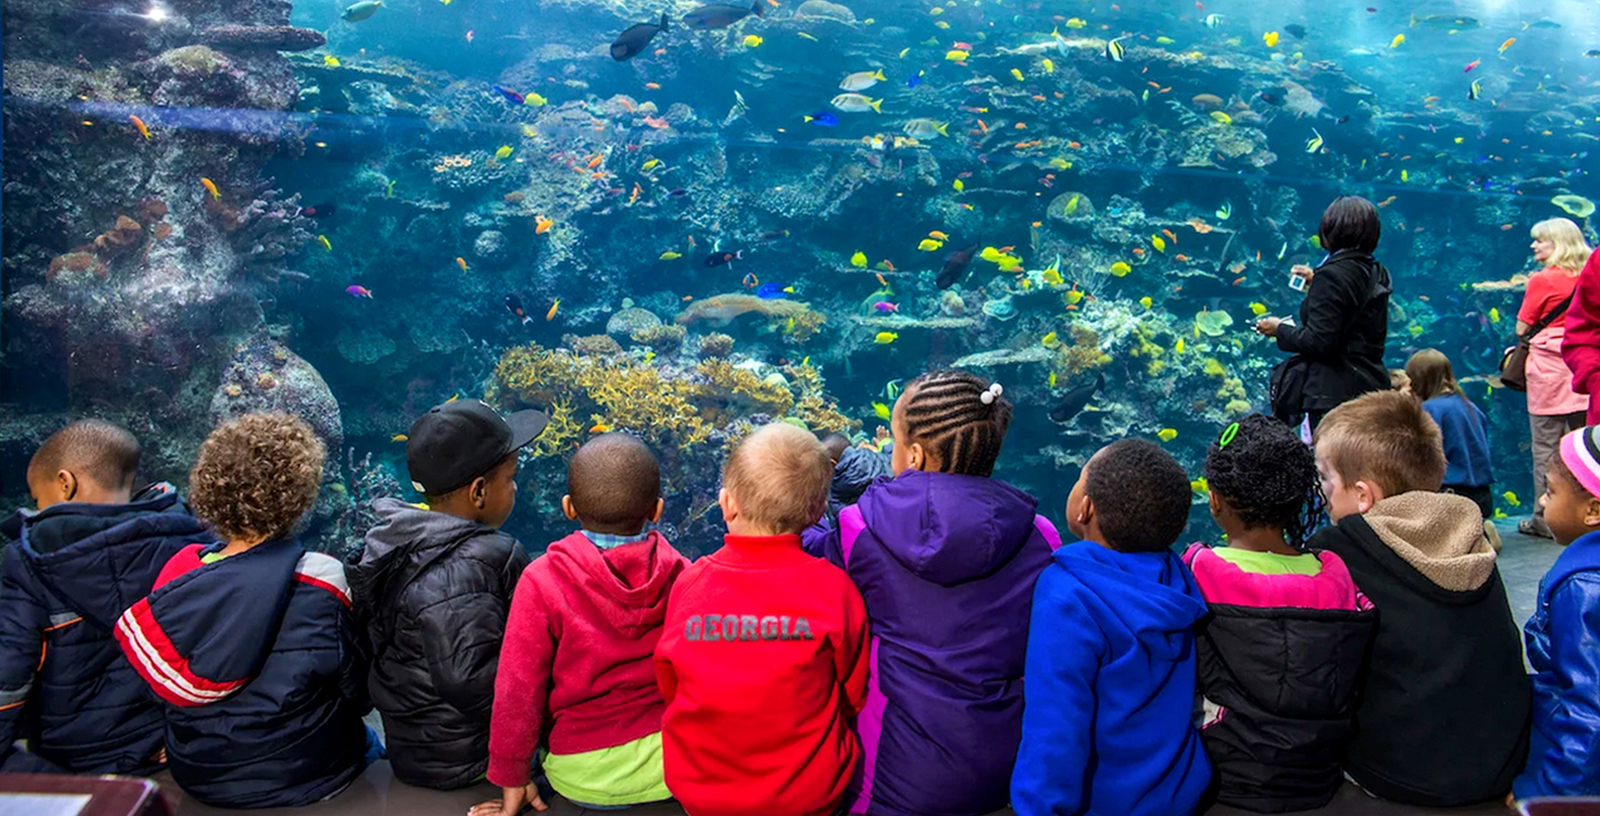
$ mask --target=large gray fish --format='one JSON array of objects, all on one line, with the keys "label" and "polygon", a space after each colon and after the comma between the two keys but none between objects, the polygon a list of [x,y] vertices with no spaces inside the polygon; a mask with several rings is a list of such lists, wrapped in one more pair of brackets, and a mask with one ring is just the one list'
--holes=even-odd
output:
[{"label": "large gray fish", "polygon": [[1087,407],[1089,403],[1097,392],[1104,388],[1104,376],[1101,372],[1093,384],[1084,384],[1070,390],[1054,408],[1050,411],[1049,416],[1052,421],[1059,423],[1064,423],[1069,421]]},{"label": "large gray fish", "polygon": [[937,287],[942,290],[948,288],[958,282],[965,273],[981,243],[981,235],[978,241],[966,248],[952,253],[948,256],[944,265],[936,278]]},{"label": "large gray fish", "polygon": [[707,30],[725,28],[752,14],[759,16],[763,15],[762,0],[755,0],[750,7],[721,4],[707,4],[694,9],[683,17],[683,23],[690,28],[696,30]]},{"label": "large gray fish", "polygon": [[652,39],[659,33],[666,30],[668,26],[667,14],[663,12],[658,23],[645,23],[637,24],[623,31],[610,46],[611,56],[617,61],[625,61],[645,51]]}]

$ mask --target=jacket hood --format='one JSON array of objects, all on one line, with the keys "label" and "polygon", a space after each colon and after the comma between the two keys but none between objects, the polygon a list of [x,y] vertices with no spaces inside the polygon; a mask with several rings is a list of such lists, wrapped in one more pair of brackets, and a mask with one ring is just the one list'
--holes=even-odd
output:
[{"label": "jacket hood", "polygon": [[[372,503],[379,522],[367,532],[359,563],[347,567],[346,571],[355,599],[362,604],[376,599],[397,597],[401,588],[432,564],[475,536],[499,532],[467,519],[429,510],[391,498],[381,498]],[[388,616],[376,615],[381,620]]]},{"label": "jacket hood", "polygon": [[1208,609],[1192,574],[1176,553],[1121,553],[1093,542],[1080,542],[1060,549],[1054,555],[1055,560],[1112,609],[1139,641],[1157,658],[1176,661],[1189,646],[1194,624],[1207,614]]},{"label": "jacket hood", "polygon": [[1496,554],[1485,533],[1484,522],[1475,502],[1462,496],[1424,491],[1412,491],[1377,502],[1362,518],[1382,542],[1430,581],[1444,590],[1459,592],[1476,590],[1487,582],[1495,568]]},{"label": "jacket hood", "polygon": [[688,563],[659,532],[652,531],[645,540],[604,550],[599,549],[580,532],[552,543],[542,558],[549,568],[563,576],[568,587],[589,599],[590,603],[607,617],[607,622],[625,635],[635,636],[660,626],[664,620],[668,594],[675,580]]},{"label": "jacket hood", "polygon": [[859,505],[866,526],[896,560],[916,576],[945,587],[987,577],[1010,562],[1033,534],[1037,501],[1031,496],[999,480],[983,477],[907,470],[892,480],[877,482],[862,495]]},{"label": "jacket hood", "polygon": [[91,504],[72,502],[53,505],[42,511],[20,513],[19,553],[35,574],[53,591],[87,619],[103,628],[109,628],[123,611],[150,592],[150,581],[176,547],[165,546],[174,538],[206,543],[214,540],[202,523],[187,512],[175,488],[166,482],[147,487],[126,504]]},{"label": "jacket hood", "polygon": [[890,456],[886,453],[854,447],[850,447],[841,455],[835,467],[831,485],[831,497],[842,505],[854,504],[866,489],[879,478],[893,476]]}]

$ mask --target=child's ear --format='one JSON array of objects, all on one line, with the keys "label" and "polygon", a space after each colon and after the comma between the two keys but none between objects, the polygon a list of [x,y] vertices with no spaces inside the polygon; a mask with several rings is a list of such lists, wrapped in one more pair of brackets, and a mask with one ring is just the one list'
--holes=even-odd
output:
[{"label": "child's ear", "polygon": [[469,497],[475,507],[481,510],[485,508],[487,503],[487,495],[489,487],[489,483],[487,478],[480,476],[471,483],[469,490]]},{"label": "child's ear", "polygon": [[1583,522],[1587,527],[1600,527],[1600,499],[1590,498],[1586,504]]},{"label": "child's ear", "polygon": [[907,463],[908,461],[908,469],[921,471],[926,463],[926,453],[920,442],[913,442],[909,445]]},{"label": "child's ear", "polygon": [[718,503],[721,509],[725,522],[730,522],[739,516],[739,509],[735,501],[725,488],[719,490]]},{"label": "child's ear", "polygon": [[1369,482],[1359,479],[1354,486],[1357,493],[1357,512],[1363,514],[1367,512],[1377,503],[1385,498],[1383,490],[1379,487]]},{"label": "child's ear", "polygon": [[562,496],[561,505],[564,515],[570,520],[578,520],[578,515],[576,509],[571,500],[570,494]]},{"label": "child's ear", "polygon": [[59,492],[61,502],[71,502],[79,490],[79,481],[75,474],[65,469],[58,471],[55,476],[54,485]]},{"label": "child's ear", "polygon": [[1076,523],[1086,529],[1094,521],[1096,514],[1096,508],[1094,507],[1093,500],[1085,494],[1079,506],[1077,518],[1075,519]]},{"label": "child's ear", "polygon": [[1214,518],[1219,518],[1223,512],[1224,508],[1215,491],[1208,491],[1208,503],[1210,511]]},{"label": "child's ear", "polygon": [[658,498],[655,505],[654,511],[649,515],[647,520],[652,523],[659,522],[662,516],[664,508],[664,499]]}]

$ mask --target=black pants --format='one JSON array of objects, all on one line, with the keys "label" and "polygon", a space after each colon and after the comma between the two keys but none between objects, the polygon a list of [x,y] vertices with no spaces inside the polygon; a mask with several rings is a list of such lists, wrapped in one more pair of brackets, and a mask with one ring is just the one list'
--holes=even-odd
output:
[{"label": "black pants", "polygon": [[1472,500],[1477,503],[1485,521],[1494,517],[1494,499],[1493,488],[1492,484],[1481,486],[1442,485],[1441,492],[1463,496]]}]

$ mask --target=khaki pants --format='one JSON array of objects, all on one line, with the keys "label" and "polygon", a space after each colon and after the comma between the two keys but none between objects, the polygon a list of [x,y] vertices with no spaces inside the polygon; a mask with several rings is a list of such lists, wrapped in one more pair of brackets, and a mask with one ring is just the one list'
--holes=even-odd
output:
[{"label": "khaki pants", "polygon": [[1585,424],[1585,413],[1544,416],[1530,414],[1530,422],[1532,441],[1533,475],[1535,489],[1534,502],[1536,523],[1543,525],[1543,509],[1539,502],[1546,489],[1546,469],[1551,457],[1557,454],[1561,438],[1569,431],[1582,428]]}]

